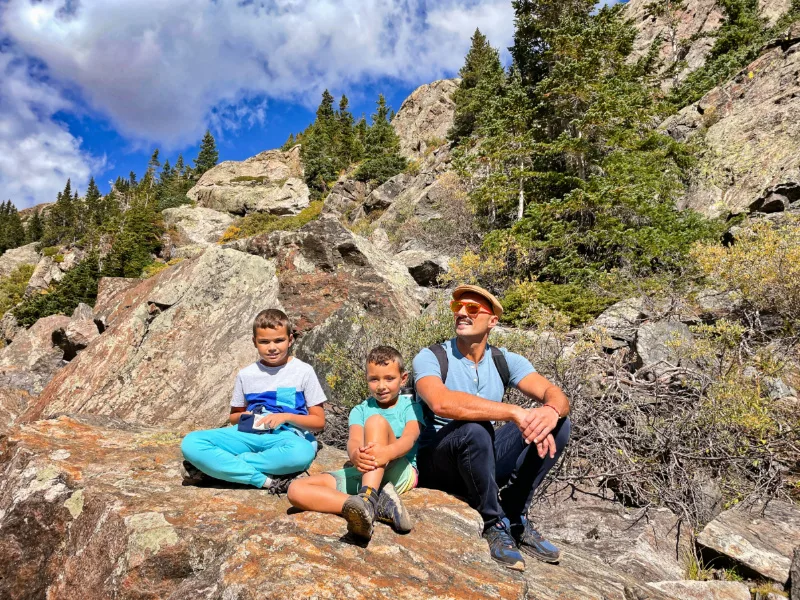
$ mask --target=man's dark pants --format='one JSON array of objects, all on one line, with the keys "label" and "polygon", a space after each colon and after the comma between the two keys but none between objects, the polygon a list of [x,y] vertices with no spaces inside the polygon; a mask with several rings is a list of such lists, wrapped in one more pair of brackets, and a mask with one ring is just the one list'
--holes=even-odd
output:
[{"label": "man's dark pants", "polygon": [[[534,492],[550,469],[554,466],[569,440],[571,426],[568,418],[562,418],[552,432],[557,448],[555,457],[540,458],[534,444],[526,444],[518,427],[513,423],[507,423],[495,431],[490,422],[452,421],[440,429],[432,443],[419,451],[417,459],[421,487],[431,488],[466,497],[468,503],[480,513],[487,528],[506,515],[513,524],[526,513]],[[499,488],[504,486],[502,498],[498,498]]]}]

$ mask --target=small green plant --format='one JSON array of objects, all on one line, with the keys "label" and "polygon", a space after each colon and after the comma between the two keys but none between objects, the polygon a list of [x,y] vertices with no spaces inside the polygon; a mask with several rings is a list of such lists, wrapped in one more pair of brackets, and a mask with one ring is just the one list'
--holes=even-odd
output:
[{"label": "small green plant", "polygon": [[60,248],[59,246],[53,246],[49,247],[46,247],[41,250],[41,254],[45,257],[52,257],[56,256],[59,252]]},{"label": "small green plant", "polygon": [[694,549],[688,549],[683,554],[683,560],[686,579],[694,581],[710,581],[713,577],[713,570],[706,567],[701,556],[700,557]]},{"label": "small green plant", "polygon": [[419,175],[421,166],[419,160],[408,160],[405,170],[405,173],[412,176],[416,176]]},{"label": "small green plant", "polygon": [[59,264],[63,263],[64,259],[64,256],[61,254],[57,254],[52,257],[54,262],[58,264]]},{"label": "small green plant", "polygon": [[285,217],[281,217],[265,213],[254,213],[239,219],[229,226],[220,239],[218,243],[225,243],[244,238],[276,231],[291,231],[296,230],[310,222],[317,219],[322,212],[323,201],[315,201],[296,215]]},{"label": "small green plant", "polygon": [[0,279],[0,316],[22,301],[23,295],[33,272],[36,267],[33,265],[20,265],[6,277]]},{"label": "small green plant", "polygon": [[238,183],[251,182],[262,183],[270,179],[266,176],[248,176],[239,176],[235,177],[230,180],[231,183]]}]

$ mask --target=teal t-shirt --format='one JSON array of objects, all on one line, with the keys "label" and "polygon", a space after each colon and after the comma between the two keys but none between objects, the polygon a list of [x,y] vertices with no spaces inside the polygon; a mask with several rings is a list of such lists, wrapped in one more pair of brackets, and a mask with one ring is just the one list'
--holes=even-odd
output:
[{"label": "teal t-shirt", "polygon": [[[421,431],[424,427],[423,407],[420,402],[413,400],[411,395],[401,394],[393,407],[383,408],[372,396],[353,408],[349,415],[349,425],[359,425],[363,427],[367,419],[376,414],[384,417],[389,424],[392,431],[397,438],[401,437],[406,425],[410,421],[418,421]],[[411,450],[404,456],[415,468],[418,443],[415,443]]]}]

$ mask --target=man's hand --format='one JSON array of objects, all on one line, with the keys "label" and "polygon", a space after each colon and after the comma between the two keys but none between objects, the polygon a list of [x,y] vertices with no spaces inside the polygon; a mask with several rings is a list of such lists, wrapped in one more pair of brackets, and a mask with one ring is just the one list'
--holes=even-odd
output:
[{"label": "man's hand", "polygon": [[552,434],[548,434],[543,441],[536,443],[537,452],[540,458],[545,458],[549,454],[550,458],[554,458],[556,451],[556,445]]},{"label": "man's hand", "polygon": [[375,467],[385,467],[390,462],[391,458],[389,449],[387,445],[374,442],[370,442],[364,447],[360,449],[373,458]]},{"label": "man's hand", "polygon": [[289,415],[286,413],[271,413],[264,416],[256,418],[254,423],[256,427],[265,426],[269,429],[275,429],[286,422]]},{"label": "man's hand", "polygon": [[533,443],[538,444],[544,441],[556,426],[558,422],[559,418],[557,411],[545,406],[539,406],[528,411],[519,426],[526,443]]}]

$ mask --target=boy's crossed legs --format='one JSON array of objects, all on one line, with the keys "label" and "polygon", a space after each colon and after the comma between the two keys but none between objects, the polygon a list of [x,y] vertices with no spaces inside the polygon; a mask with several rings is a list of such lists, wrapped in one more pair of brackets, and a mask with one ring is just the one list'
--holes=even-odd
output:
[{"label": "boy's crossed legs", "polygon": [[257,434],[241,432],[235,427],[226,427],[218,429],[195,431],[188,434],[182,442],[181,447],[184,457],[201,471],[217,479],[262,488],[269,482],[269,476],[282,476],[306,470],[314,459],[315,449],[311,442],[286,429],[281,429],[271,433]]},{"label": "boy's crossed legs", "polygon": [[[301,509],[344,515],[348,522],[348,532],[367,539],[371,538],[374,518],[391,524],[400,532],[411,531],[411,522],[395,490],[395,485],[400,493],[412,488],[416,484],[414,468],[402,457],[392,461],[384,467],[377,467],[371,471],[362,474],[355,466],[296,480],[289,486],[288,497],[293,506]],[[365,447],[371,443],[387,445],[397,440],[387,420],[378,414],[367,419],[364,425],[364,436],[361,446]],[[381,492],[381,482],[387,482]]]}]

